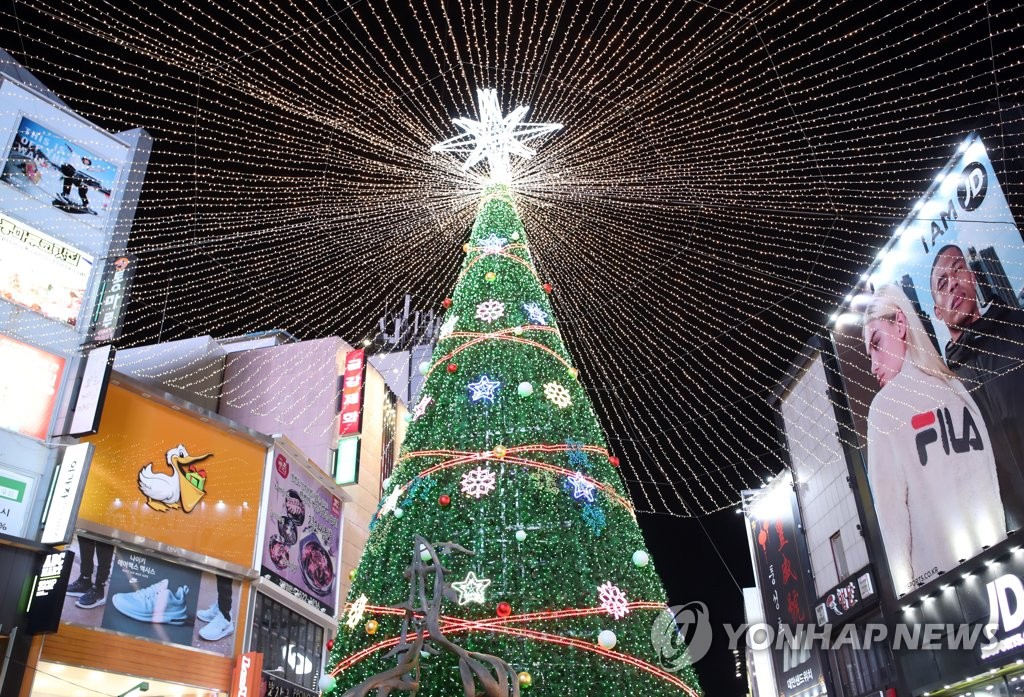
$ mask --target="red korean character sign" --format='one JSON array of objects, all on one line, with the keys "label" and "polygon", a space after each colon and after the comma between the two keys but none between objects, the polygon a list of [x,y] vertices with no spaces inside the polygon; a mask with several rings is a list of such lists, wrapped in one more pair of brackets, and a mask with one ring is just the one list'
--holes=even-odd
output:
[{"label": "red korean character sign", "polygon": [[363,349],[356,349],[348,352],[345,356],[341,378],[341,386],[339,432],[339,436],[352,436],[360,433],[365,361],[365,353]]}]

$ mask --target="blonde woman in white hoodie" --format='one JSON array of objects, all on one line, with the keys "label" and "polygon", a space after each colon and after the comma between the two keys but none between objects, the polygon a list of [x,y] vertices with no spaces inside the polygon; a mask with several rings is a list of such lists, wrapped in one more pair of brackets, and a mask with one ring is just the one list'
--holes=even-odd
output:
[{"label": "blonde woman in white hoodie", "polygon": [[881,388],[869,408],[867,458],[868,479],[894,584],[899,593],[909,592],[956,566],[959,562],[1006,538],[1005,519],[988,430],[972,397],[941,360],[905,292],[893,283],[877,289],[863,316],[863,336],[872,371]]}]

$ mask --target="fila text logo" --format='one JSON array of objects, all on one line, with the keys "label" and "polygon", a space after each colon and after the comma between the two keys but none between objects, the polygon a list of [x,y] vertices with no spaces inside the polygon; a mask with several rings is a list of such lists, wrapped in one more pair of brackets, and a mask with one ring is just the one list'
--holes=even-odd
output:
[{"label": "fila text logo", "polygon": [[911,419],[911,427],[918,431],[915,437],[920,463],[924,467],[928,462],[928,447],[941,439],[941,447],[947,456],[951,453],[960,454],[975,450],[984,450],[984,445],[978,428],[968,408],[964,406],[962,414],[960,431],[958,436],[949,408],[943,407],[935,410],[914,415]]}]

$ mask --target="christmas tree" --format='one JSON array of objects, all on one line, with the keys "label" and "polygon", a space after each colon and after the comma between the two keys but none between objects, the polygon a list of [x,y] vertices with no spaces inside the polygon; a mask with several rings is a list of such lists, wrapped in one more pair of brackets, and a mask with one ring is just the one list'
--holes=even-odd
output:
[{"label": "christmas tree", "polygon": [[[467,167],[486,157],[494,183],[487,187],[465,251],[465,259],[446,314],[421,394],[416,401],[402,452],[373,521],[369,540],[358,566],[329,659],[324,693],[335,697],[388,671],[406,688],[417,682],[419,696],[442,697],[469,694],[457,655],[438,647],[443,643],[500,659],[511,667],[510,694],[565,696],[700,694],[696,675],[689,664],[673,672],[660,665],[651,629],[666,618],[664,590],[646,551],[632,506],[579,375],[561,337],[549,298],[554,288],[537,274],[509,186],[500,182],[508,173],[508,153],[530,156],[522,141],[557,128],[554,124],[520,124],[525,107],[502,119],[494,93],[482,92],[480,121],[456,120],[467,133],[436,148],[469,153]],[[448,595],[435,611],[444,641],[407,644],[408,618],[425,614],[421,608],[406,613],[418,545],[425,570],[443,564]],[[468,554],[441,548],[447,541],[463,547]],[[436,553],[416,542],[416,535],[438,547]]]}]

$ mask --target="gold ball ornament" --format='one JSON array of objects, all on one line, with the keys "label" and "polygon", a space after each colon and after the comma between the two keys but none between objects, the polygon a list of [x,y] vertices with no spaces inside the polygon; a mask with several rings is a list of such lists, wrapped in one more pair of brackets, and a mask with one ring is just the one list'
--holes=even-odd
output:
[{"label": "gold ball ornament", "polygon": [[570,376],[574,379],[577,379],[579,373],[578,369],[574,367],[570,367],[568,371]]},{"label": "gold ball ornament", "polygon": [[379,625],[377,621],[371,619],[366,622],[364,627],[367,634],[373,635],[378,631]]},{"label": "gold ball ornament", "polygon": [[518,674],[519,683],[521,688],[527,689],[532,686],[532,677],[530,673],[526,671],[523,671]]},{"label": "gold ball ornament", "polygon": [[357,568],[353,568],[348,574],[350,581],[354,581],[357,575]]},{"label": "gold ball ornament", "polygon": [[490,271],[485,274],[485,281],[489,282],[493,282],[496,278],[496,273],[492,271]]},{"label": "gold ball ornament", "polygon": [[507,453],[507,449],[502,445],[497,445],[492,449],[492,453],[495,458],[501,459],[505,457]]},{"label": "gold ball ornament", "polygon": [[462,248],[464,253],[468,253],[470,246],[468,242],[466,244],[465,242]]}]

